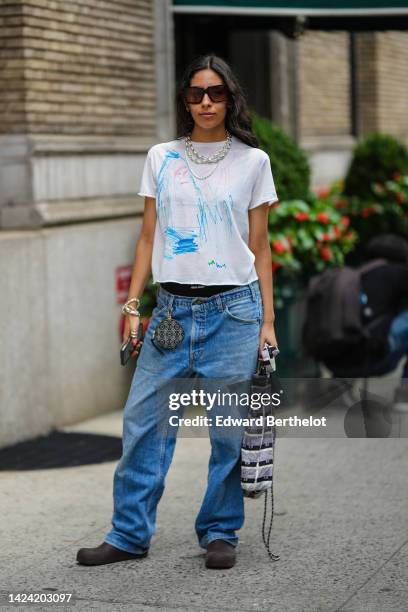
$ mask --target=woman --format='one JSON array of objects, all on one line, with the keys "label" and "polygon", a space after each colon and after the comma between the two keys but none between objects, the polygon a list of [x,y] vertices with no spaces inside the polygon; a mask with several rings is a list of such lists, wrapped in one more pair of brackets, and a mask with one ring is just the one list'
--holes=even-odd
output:
[{"label": "woman", "polygon": [[[257,140],[252,133],[248,109],[239,83],[226,62],[214,55],[197,58],[186,70],[177,97],[178,138],[170,142],[157,144],[148,151],[139,194],[145,197],[144,218],[136,249],[129,299],[140,297],[151,272],[158,286],[157,299],[140,353],[124,411],[123,453],[115,472],[112,528],[99,547],[79,550],[76,561],[87,566],[146,557],[155,528],[157,506],[163,492],[165,478],[173,456],[177,436],[169,433],[169,394],[174,388],[175,379],[195,376],[205,379],[249,380],[257,365],[258,354],[266,342],[275,345],[271,252],[268,239],[267,222],[269,206],[278,200],[268,155],[257,147]],[[206,550],[206,568],[228,568],[234,565],[238,531],[244,522],[244,501],[240,481],[240,454],[242,429],[234,436],[225,436],[218,427],[209,427],[211,446],[207,491],[195,523],[198,544]],[[163,348],[153,330],[168,317],[172,318],[180,332],[174,348]],[[123,339],[137,330],[139,316],[127,315]],[[219,404],[211,409],[212,416],[229,412]],[[165,378],[173,381],[166,393],[156,393],[165,388]],[[139,352],[136,340],[133,357]]]}]

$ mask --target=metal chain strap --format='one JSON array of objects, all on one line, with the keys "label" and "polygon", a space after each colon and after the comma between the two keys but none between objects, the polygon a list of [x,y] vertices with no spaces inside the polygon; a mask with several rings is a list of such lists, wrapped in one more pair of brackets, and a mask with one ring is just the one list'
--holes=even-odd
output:
[{"label": "metal chain strap", "polygon": [[276,427],[274,424],[273,429],[273,445],[272,443],[273,451],[273,468],[271,488],[271,517],[267,536],[265,535],[266,523],[267,506],[268,496],[268,490],[265,491],[264,500],[264,513],[262,527],[262,536],[265,547],[269,556],[272,561],[278,561],[280,558],[280,556],[276,554],[271,552],[270,547],[270,541],[273,521],[274,513],[273,483],[275,470],[275,445],[276,431]]}]

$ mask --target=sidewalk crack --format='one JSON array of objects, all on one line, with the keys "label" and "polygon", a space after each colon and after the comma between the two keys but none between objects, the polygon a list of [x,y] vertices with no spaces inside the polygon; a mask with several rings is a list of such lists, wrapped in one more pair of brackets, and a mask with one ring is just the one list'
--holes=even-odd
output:
[{"label": "sidewalk crack", "polygon": [[338,607],[332,610],[332,612],[338,612],[343,609],[346,604],[365,586],[370,582],[375,575],[379,573],[379,572],[395,555],[401,551],[404,546],[408,543],[408,538],[391,554],[389,558],[384,561],[360,586],[356,588],[344,602]]}]

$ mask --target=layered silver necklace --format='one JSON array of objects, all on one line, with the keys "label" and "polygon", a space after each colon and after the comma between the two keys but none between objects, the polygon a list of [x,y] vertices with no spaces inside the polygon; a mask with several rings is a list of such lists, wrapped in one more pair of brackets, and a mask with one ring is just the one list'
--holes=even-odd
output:
[{"label": "layered silver necklace", "polygon": [[232,136],[227,130],[226,132],[227,138],[222,148],[215,152],[214,154],[207,156],[200,154],[194,147],[191,140],[191,135],[185,136],[185,148],[187,157],[193,162],[200,164],[216,164],[213,170],[211,170],[208,174],[201,176],[195,174],[186,158],[187,166],[194,177],[200,180],[203,180],[208,178],[214,173],[218,166],[218,164],[228,153],[231,147],[232,140]]}]

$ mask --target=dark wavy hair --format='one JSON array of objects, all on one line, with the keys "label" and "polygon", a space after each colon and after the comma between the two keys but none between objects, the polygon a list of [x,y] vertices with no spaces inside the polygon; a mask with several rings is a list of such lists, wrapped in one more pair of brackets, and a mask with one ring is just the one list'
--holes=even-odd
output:
[{"label": "dark wavy hair", "polygon": [[225,126],[228,131],[242,141],[252,147],[258,147],[258,140],[252,131],[251,120],[246,98],[237,78],[226,61],[214,54],[208,54],[197,57],[193,60],[186,69],[179,83],[176,96],[176,110],[177,138],[181,138],[187,136],[192,130],[194,126],[194,121],[191,115],[186,109],[184,95],[184,90],[188,87],[194,74],[200,70],[207,69],[212,69],[221,77],[227,89],[228,95],[228,104],[225,122]]}]

